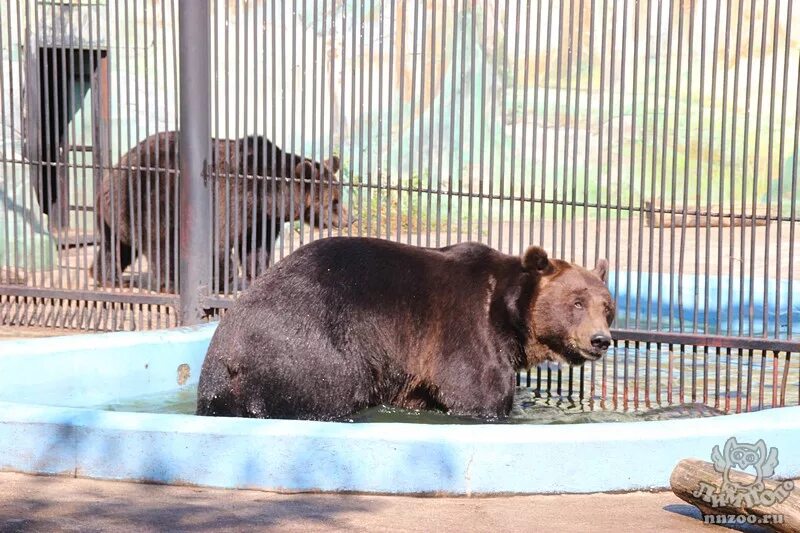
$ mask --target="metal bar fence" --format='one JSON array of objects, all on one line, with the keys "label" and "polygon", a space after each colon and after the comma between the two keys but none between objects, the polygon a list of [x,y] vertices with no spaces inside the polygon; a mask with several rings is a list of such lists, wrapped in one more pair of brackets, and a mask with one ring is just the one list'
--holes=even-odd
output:
[{"label": "metal bar fence", "polygon": [[[611,262],[610,287],[618,303],[617,346],[604,361],[577,369],[546,365],[518,378],[538,394],[594,399],[611,408],[699,401],[728,412],[798,402],[799,263],[795,259],[800,131],[800,14],[790,0],[722,2],[556,0],[532,1],[278,0],[208,1],[208,11],[181,35],[177,21],[188,9],[176,0],[91,1],[3,0],[0,4],[2,123],[0,246],[0,323],[105,330],[166,327],[220,314],[253,278],[306,242],[334,235],[365,235],[432,247],[473,240],[516,255],[535,242],[559,257],[591,267],[601,256]],[[188,77],[188,62],[209,72],[209,83]],[[200,157],[199,136],[208,139],[208,162]],[[178,126],[192,131],[191,147]],[[191,159],[192,177],[181,174]],[[207,43],[210,60],[199,57]]]}]

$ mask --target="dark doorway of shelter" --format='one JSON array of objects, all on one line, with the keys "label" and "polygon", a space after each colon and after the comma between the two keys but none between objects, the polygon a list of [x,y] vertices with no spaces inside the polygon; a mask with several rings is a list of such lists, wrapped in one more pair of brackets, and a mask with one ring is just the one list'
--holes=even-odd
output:
[{"label": "dark doorway of shelter", "polygon": [[[34,180],[34,188],[43,212],[48,215],[51,229],[60,230],[69,227],[69,181],[66,175],[66,163],[70,151],[93,152],[93,146],[67,142],[72,122],[81,109],[89,90],[96,89],[97,72],[107,55],[105,50],[58,47],[39,47],[39,87],[41,119],[39,132],[42,164],[39,178]],[[90,114],[94,123],[94,112]]]}]

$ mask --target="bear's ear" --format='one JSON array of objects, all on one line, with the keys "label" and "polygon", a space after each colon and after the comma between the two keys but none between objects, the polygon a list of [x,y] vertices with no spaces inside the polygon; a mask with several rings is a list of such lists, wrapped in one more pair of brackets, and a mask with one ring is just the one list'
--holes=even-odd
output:
[{"label": "bear's ear", "polygon": [[333,173],[337,173],[340,168],[340,161],[337,156],[333,156],[324,162],[325,166],[329,168]]},{"label": "bear's ear", "polygon": [[599,277],[604,283],[607,281],[608,267],[608,261],[605,259],[599,259],[593,271],[593,273]]},{"label": "bear's ear", "polygon": [[295,175],[298,179],[303,180],[312,180],[315,176],[315,169],[312,163],[308,161],[304,161],[297,165],[295,169]]},{"label": "bear's ear", "polygon": [[543,272],[549,271],[552,266],[549,260],[547,253],[543,248],[536,246],[530,246],[526,251],[522,258],[523,268],[530,271]]}]

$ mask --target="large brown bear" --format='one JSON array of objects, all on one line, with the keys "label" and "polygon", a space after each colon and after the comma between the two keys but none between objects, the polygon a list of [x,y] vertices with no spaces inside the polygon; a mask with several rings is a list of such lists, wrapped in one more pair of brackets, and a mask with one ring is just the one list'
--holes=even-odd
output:
[{"label": "large brown bear", "polygon": [[603,259],[592,272],[561,260],[549,260],[542,248],[530,247],[522,257],[506,255],[480,244],[468,243],[437,249],[424,249],[377,239],[340,237],[319,240],[304,246],[259,277],[222,318],[207,352],[199,382],[197,414],[204,415],[331,420],[384,403],[409,408],[437,409],[458,415],[502,417],[510,412],[515,388],[515,372],[548,359],[577,365],[600,358],[611,344],[609,328],[615,313],[614,303],[605,285],[607,264]]},{"label": "large brown bear", "polygon": [[[318,163],[282,150],[262,136],[250,136],[236,141],[212,139],[210,179],[214,185],[214,202],[209,215],[214,218],[211,226],[218,238],[211,240],[216,250],[218,281],[221,289],[233,276],[233,270],[242,267],[244,279],[251,280],[268,265],[271,249],[285,221],[296,220],[313,221],[319,228],[336,227],[351,222],[340,198],[340,185],[335,177],[340,161],[335,157],[324,163]],[[179,131],[156,133],[141,142],[122,157],[117,167],[105,174],[95,200],[97,221],[102,233],[93,268],[94,279],[100,286],[119,285],[124,269],[140,254],[148,259],[153,287],[173,292],[176,287],[178,232],[178,206]],[[225,264],[226,251],[233,248],[238,252],[231,263]]]}]

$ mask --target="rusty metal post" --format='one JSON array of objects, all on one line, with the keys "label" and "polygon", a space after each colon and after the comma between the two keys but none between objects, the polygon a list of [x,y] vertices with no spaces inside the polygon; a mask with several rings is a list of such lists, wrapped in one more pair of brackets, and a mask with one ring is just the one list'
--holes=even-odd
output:
[{"label": "rusty metal post", "polygon": [[209,154],[210,76],[210,25],[208,0],[179,0],[180,121],[179,154],[180,168],[180,196],[179,201],[180,247],[179,287],[180,293],[180,317],[182,326],[199,323],[203,315],[203,303],[208,290],[210,255],[208,244],[210,221],[207,210],[209,190],[206,171]]}]

